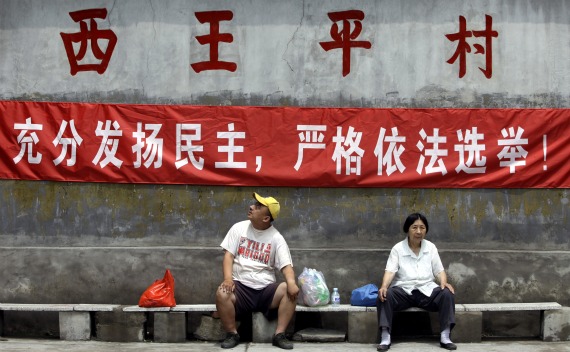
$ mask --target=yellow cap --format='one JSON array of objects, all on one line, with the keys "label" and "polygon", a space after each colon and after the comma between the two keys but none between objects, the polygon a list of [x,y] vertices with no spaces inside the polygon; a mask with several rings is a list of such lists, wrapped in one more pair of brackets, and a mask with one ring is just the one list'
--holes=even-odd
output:
[{"label": "yellow cap", "polygon": [[273,220],[277,219],[278,216],[280,211],[280,205],[278,201],[275,198],[271,197],[267,197],[265,198],[254,192],[253,197],[263,205],[268,207],[270,213]]}]

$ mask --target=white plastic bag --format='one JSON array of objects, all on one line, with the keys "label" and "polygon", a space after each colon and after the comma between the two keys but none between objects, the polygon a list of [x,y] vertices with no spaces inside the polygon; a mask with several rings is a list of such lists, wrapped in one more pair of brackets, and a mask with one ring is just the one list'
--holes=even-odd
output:
[{"label": "white plastic bag", "polygon": [[330,293],[325,281],[324,276],[322,272],[309,268],[304,268],[303,272],[299,275],[298,280],[300,287],[300,291],[298,297],[298,303],[307,306],[320,306],[328,304],[330,300]]}]

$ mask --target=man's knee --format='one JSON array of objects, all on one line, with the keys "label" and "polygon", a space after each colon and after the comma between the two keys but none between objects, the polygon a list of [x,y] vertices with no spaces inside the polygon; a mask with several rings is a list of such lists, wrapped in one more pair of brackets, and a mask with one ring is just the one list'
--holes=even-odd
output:
[{"label": "man's knee", "polygon": [[225,302],[229,300],[231,300],[231,293],[224,292],[224,290],[220,288],[218,288],[216,292],[216,302],[219,303]]},{"label": "man's knee", "polygon": [[287,294],[287,284],[283,282],[281,283],[280,283],[276,289],[274,294],[272,308],[276,307],[274,306],[279,306],[282,300]]},{"label": "man's knee", "polygon": [[274,295],[277,296],[281,297],[281,298],[287,294],[287,285],[285,282],[281,282],[277,287]]}]

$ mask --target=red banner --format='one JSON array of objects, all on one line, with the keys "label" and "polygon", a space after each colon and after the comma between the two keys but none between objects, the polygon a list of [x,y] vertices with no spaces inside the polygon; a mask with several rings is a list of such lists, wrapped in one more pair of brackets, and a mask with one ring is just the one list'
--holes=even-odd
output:
[{"label": "red banner", "polygon": [[11,179],[93,182],[224,185],[248,186],[466,188],[570,188],[570,109],[401,109],[258,107],[60,103],[0,101],[0,130],[3,148],[0,154],[0,178]]}]

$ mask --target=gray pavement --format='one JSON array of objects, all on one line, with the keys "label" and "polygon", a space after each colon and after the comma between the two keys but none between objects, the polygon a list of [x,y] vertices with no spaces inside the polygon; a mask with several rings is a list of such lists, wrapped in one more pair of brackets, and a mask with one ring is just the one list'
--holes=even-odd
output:
[{"label": "gray pavement", "polygon": [[[156,352],[160,351],[177,352],[217,352],[226,351],[221,349],[219,343],[204,342],[164,343],[145,342],[141,343],[123,343],[88,341],[82,341],[76,342],[68,341],[7,338],[6,341],[0,341],[0,351],[72,352],[101,351],[119,351]],[[546,342],[534,341],[505,341],[458,344],[458,351],[465,352],[570,352],[570,342]],[[325,351],[330,352],[371,352],[376,350],[375,345],[369,344],[341,343],[307,343],[295,342],[294,351],[307,352]],[[396,342],[392,344],[390,352],[441,352],[446,350],[439,347],[437,341],[416,341],[412,342]],[[268,344],[250,343],[242,343],[235,348],[227,351],[246,352],[276,352],[281,350]]]}]

